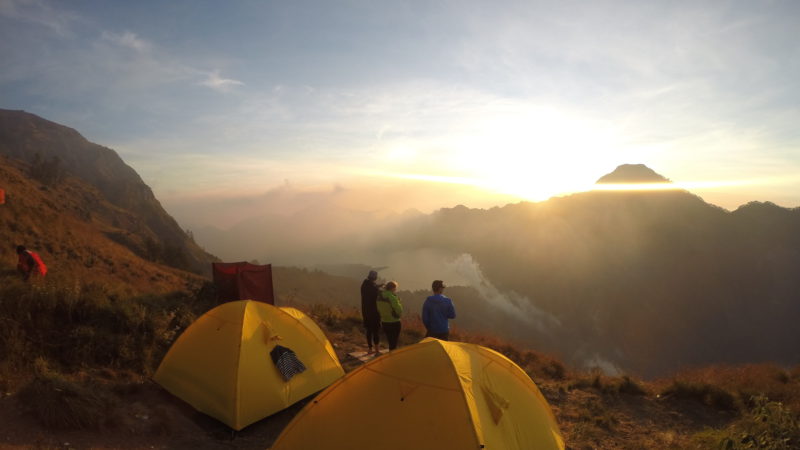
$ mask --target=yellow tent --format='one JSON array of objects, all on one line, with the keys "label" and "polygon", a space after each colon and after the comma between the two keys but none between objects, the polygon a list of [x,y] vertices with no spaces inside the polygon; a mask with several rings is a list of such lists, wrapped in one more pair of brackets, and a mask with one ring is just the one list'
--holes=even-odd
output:
[{"label": "yellow tent", "polygon": [[[223,304],[207,312],[190,325],[176,341],[163,359],[154,377],[159,384],[200,411],[218,419],[234,429],[239,430],[256,421],[281,410],[311,394],[321,390],[343,376],[344,372],[330,343],[316,324],[299,310],[287,307],[277,307],[261,302],[242,300]],[[277,345],[291,349],[306,369],[286,382],[269,354]]]},{"label": "yellow tent", "polygon": [[417,344],[390,352],[353,371],[321,393],[298,414],[277,439],[271,450],[290,450],[377,449],[387,450],[504,449],[564,449],[564,443],[550,407],[534,383],[521,368],[499,353],[478,345],[442,341],[429,338]]}]

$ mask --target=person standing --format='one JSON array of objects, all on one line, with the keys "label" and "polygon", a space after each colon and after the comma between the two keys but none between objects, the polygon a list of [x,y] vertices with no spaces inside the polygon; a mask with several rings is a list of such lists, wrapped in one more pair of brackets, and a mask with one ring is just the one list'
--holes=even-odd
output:
[{"label": "person standing", "polygon": [[389,350],[394,350],[397,346],[401,329],[401,318],[403,310],[402,304],[396,294],[398,284],[394,281],[390,281],[386,283],[383,291],[379,295],[377,303],[378,310],[381,318],[381,325],[386,334]]},{"label": "person standing", "polygon": [[422,320],[426,329],[426,337],[433,337],[438,339],[447,341],[449,338],[449,319],[454,319],[456,315],[453,303],[451,299],[443,295],[444,288],[446,287],[442,280],[435,280],[432,284],[432,290],[434,295],[427,297],[423,305],[422,312]]},{"label": "person standing", "polygon": [[377,352],[379,349],[381,321],[376,302],[379,294],[379,287],[376,282],[378,274],[375,270],[370,270],[367,277],[363,282],[361,286],[361,303],[362,317],[368,345],[368,353]]},{"label": "person standing", "polygon": [[26,281],[29,279],[32,274],[37,274],[43,277],[47,274],[47,268],[39,255],[35,252],[27,250],[25,246],[19,244],[16,248],[18,259],[17,269]]}]

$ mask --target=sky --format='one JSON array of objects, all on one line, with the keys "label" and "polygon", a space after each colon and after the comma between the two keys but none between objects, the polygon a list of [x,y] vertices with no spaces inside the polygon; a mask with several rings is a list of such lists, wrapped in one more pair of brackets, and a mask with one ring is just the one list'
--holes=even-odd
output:
[{"label": "sky", "polygon": [[418,1],[148,1],[124,2],[92,1],[0,0],[0,108],[25,110],[73,128],[92,141],[116,150],[182,223],[228,225],[250,213],[209,214],[224,206],[291,192],[298,202],[310,197],[342,198],[346,207],[430,210],[459,203],[480,208],[523,200],[538,201],[592,188],[593,182],[622,163],[644,164],[712,203],[731,210],[751,200],[771,201],[785,207],[800,207],[800,44],[800,2],[792,1]]}]

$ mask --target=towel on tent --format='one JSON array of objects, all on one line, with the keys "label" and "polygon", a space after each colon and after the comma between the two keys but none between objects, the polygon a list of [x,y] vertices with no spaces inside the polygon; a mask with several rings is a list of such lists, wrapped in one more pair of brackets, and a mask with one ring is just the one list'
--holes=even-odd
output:
[{"label": "towel on tent", "polygon": [[293,376],[306,370],[306,368],[302,362],[298,359],[296,355],[291,349],[278,345],[269,353],[278,370],[286,381],[289,381]]}]

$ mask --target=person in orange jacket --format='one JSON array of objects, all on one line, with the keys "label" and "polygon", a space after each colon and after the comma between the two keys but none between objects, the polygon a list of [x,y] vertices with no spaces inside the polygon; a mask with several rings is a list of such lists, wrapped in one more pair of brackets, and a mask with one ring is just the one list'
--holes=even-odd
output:
[{"label": "person in orange jacket", "polygon": [[37,274],[43,277],[47,274],[47,268],[39,255],[35,252],[29,251],[22,245],[18,245],[16,249],[18,256],[17,270],[22,274],[24,280],[28,280],[33,273]]}]

